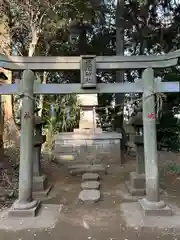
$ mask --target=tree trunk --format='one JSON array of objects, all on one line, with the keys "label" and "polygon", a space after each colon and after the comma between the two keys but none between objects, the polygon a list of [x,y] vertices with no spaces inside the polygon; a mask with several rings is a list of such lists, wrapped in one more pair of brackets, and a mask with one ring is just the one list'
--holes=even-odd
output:
[{"label": "tree trunk", "polygon": [[[123,18],[124,10],[124,0],[117,0],[116,13],[116,55],[119,56],[123,56],[124,54],[124,16]],[[124,140],[123,120],[123,112],[124,104],[123,106],[124,98],[124,94],[117,93],[119,94],[115,94],[115,102],[117,106],[116,107],[116,115],[114,123],[114,127],[116,130],[117,131],[122,133],[123,137],[123,139]],[[116,72],[116,82],[123,82],[124,80],[124,71],[121,70]],[[122,142],[122,148],[124,145],[124,141],[123,141]]]},{"label": "tree trunk", "polygon": [[[1,97],[2,102],[4,119],[4,123],[3,130],[4,132],[3,136],[5,143],[10,144],[17,141],[18,136],[19,138],[19,132],[18,134],[17,128],[14,121],[12,106],[12,96],[10,95],[2,95],[2,99]],[[8,20],[6,16],[5,15],[3,21],[1,21],[0,26],[0,33],[1,31],[0,40],[1,44],[0,45],[0,52],[6,55],[10,55],[11,51],[10,30],[9,32]],[[5,84],[11,84],[12,82],[12,72],[7,70],[6,69],[5,73],[8,78],[8,80],[5,80]]]},{"label": "tree trunk", "polygon": [[[38,115],[41,117],[42,117],[43,108],[44,102],[44,95],[40,95],[39,98],[39,106],[37,106],[41,109],[40,110]],[[45,84],[47,79],[47,72],[43,72],[43,80],[40,82],[43,84]]]},{"label": "tree trunk", "polygon": [[[35,54],[35,50],[39,39],[38,35],[37,28],[33,23],[31,26],[31,31],[32,37],[30,45],[29,44],[28,56],[31,57]],[[35,107],[36,107],[40,108],[40,112],[39,110],[38,115],[40,116],[42,115],[43,99],[43,95],[40,95],[38,98],[38,107],[36,101],[35,102]],[[39,78],[38,74],[35,75],[37,79]],[[43,77],[44,79],[44,75],[43,73]],[[35,98],[36,100],[36,97]]]}]

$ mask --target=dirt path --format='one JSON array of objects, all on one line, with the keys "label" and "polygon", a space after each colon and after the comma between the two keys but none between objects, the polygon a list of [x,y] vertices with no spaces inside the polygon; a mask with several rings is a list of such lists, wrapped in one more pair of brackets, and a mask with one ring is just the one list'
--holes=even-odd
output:
[{"label": "dirt path", "polygon": [[153,240],[157,239],[164,240],[175,240],[180,239],[180,235],[178,236],[174,233],[169,233],[165,230],[157,230],[146,228],[134,229],[126,227],[121,215],[120,208],[120,204],[124,201],[118,193],[119,186],[124,180],[128,178],[128,172],[134,168],[134,162],[130,162],[121,168],[113,165],[109,170],[109,174],[103,177],[101,181],[102,187],[101,189],[102,197],[101,201],[95,204],[83,204],[78,201],[78,195],[80,191],[80,185],[81,179],[78,177],[73,177],[68,175],[66,166],[59,168],[56,166],[50,167],[45,166],[45,171],[51,176],[51,180],[55,182],[55,186],[51,193],[49,199],[45,200],[44,203],[49,204],[64,204],[63,209],[60,214],[59,219],[56,225],[53,229],[43,229],[38,231],[31,229],[24,231],[10,232],[0,231],[0,239],[5,240],[35,240],[33,239],[42,240],[47,240],[52,239],[57,240],[61,239],[66,240],[84,240],[82,239],[97,240]]}]

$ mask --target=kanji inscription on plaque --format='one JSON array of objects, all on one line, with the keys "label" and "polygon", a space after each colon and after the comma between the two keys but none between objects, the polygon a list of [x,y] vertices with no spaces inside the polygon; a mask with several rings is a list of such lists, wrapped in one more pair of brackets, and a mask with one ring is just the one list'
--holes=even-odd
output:
[{"label": "kanji inscription on plaque", "polygon": [[95,56],[81,56],[81,82],[82,88],[95,88],[96,86],[96,61]]}]

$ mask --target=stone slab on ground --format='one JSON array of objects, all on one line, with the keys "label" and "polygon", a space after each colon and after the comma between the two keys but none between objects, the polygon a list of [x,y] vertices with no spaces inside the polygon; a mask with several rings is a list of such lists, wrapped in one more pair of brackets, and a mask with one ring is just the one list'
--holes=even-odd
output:
[{"label": "stone slab on ground", "polygon": [[82,181],[93,180],[98,180],[99,178],[99,174],[95,173],[84,173],[82,176]]},{"label": "stone slab on ground", "polygon": [[35,218],[33,217],[24,218],[18,217],[20,218],[11,217],[8,215],[9,209],[5,209],[0,212],[0,229],[3,230],[15,231],[29,229],[41,229],[54,228],[54,227],[60,216],[60,214],[63,205],[47,204],[42,204],[37,216]]},{"label": "stone slab on ground", "polygon": [[171,229],[169,230],[175,229],[179,229],[180,225],[180,208],[179,208],[176,206],[171,206],[172,208],[173,215],[171,216],[158,216],[160,217],[154,216],[144,216],[140,204],[137,202],[132,202],[128,203],[122,203],[120,206],[120,208],[122,216],[124,219],[127,226],[128,227],[136,228],[143,227],[155,228],[164,229]]},{"label": "stone slab on ground", "polygon": [[96,166],[98,168],[104,168],[104,164],[73,164],[69,166],[68,167],[69,170],[76,169],[85,168],[89,168],[93,166]]},{"label": "stone slab on ground", "polygon": [[100,182],[96,181],[86,181],[81,183],[81,188],[84,189],[99,189],[100,185]]},{"label": "stone slab on ground", "polygon": [[79,195],[79,199],[83,202],[88,202],[92,203],[97,202],[100,198],[100,191],[96,190],[82,190]]},{"label": "stone slab on ground", "polygon": [[106,169],[104,165],[102,164],[88,165],[90,164],[80,164],[82,165],[77,165],[77,168],[75,165],[70,167],[68,167],[69,171],[69,173],[73,175],[87,173],[92,172],[90,173],[94,173],[105,174],[106,173]]}]

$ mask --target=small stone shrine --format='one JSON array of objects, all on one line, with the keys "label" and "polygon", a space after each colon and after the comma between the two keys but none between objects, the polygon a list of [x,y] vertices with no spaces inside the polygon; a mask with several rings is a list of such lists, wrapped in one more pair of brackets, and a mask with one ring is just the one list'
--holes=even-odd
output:
[{"label": "small stone shrine", "polygon": [[74,129],[74,132],[66,133],[59,133],[56,137],[54,142],[53,153],[58,160],[59,161],[64,161],[63,158],[66,159],[66,156],[70,156],[70,159],[77,163],[86,163],[97,164],[102,163],[106,164],[113,163],[121,163],[121,153],[120,148],[121,134],[114,132],[102,132],[102,128],[97,128],[96,121],[97,118],[95,110],[95,106],[97,106],[97,94],[90,94],[88,95],[83,95],[79,96],[81,102],[82,110],[79,126],[79,129]]},{"label": "small stone shrine", "polygon": [[99,127],[98,129],[96,123],[97,115],[95,109],[98,104],[97,101],[97,94],[88,94],[90,95],[84,94],[79,94],[78,96],[81,106],[81,112],[79,125],[79,129],[74,129],[74,132],[80,133],[87,132],[97,132],[101,133],[102,131]]}]

